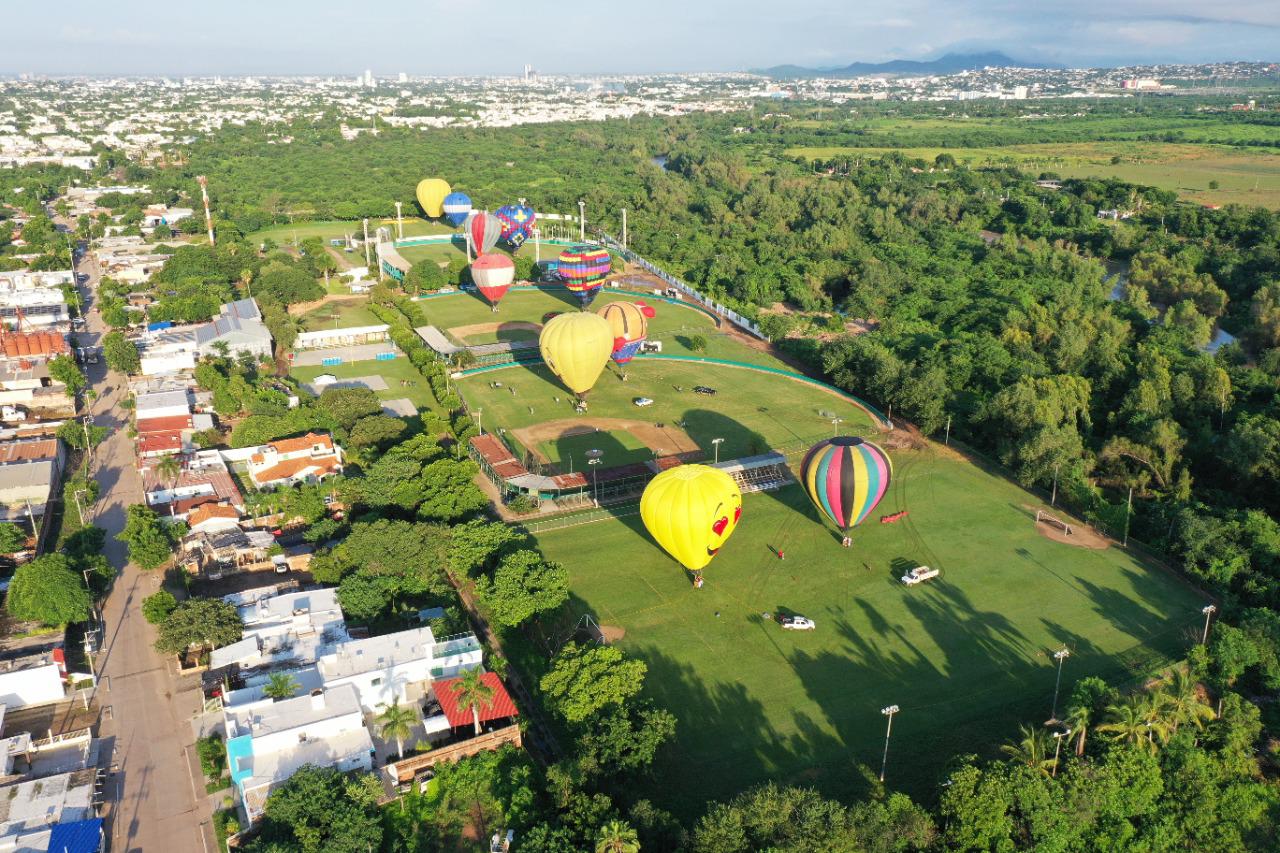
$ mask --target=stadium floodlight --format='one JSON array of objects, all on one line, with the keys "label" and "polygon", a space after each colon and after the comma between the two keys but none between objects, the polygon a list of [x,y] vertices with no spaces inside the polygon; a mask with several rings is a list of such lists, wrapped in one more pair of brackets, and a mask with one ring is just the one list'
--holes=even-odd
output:
[{"label": "stadium floodlight", "polygon": [[714,463],[718,465],[719,446],[725,440],[722,438],[716,438],[711,441],[714,447]]},{"label": "stadium floodlight", "polygon": [[1052,733],[1055,740],[1055,752],[1051,776],[1056,777],[1056,771],[1058,767],[1060,748],[1063,739],[1071,735],[1073,729],[1067,728],[1062,731]]},{"label": "stadium floodlight", "polygon": [[883,784],[885,777],[885,773],[887,765],[887,757],[891,733],[893,716],[900,711],[899,705],[894,704],[881,709],[881,713],[888,718],[883,756],[882,759],[882,767],[879,779]]},{"label": "stadium floodlight", "polygon": [[1063,665],[1065,661],[1070,655],[1070,650],[1065,647],[1053,653],[1053,657],[1058,663],[1058,668],[1050,720],[1052,722],[1057,720],[1056,713],[1056,704],[1058,700],[1062,671]]}]

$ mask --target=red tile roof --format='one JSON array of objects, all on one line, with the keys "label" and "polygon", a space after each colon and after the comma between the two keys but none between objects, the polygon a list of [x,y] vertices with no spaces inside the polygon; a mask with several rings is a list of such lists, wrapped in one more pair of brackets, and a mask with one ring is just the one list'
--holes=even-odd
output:
[{"label": "red tile roof", "polygon": [[[519,712],[509,694],[496,673],[486,671],[481,677],[481,681],[493,689],[493,694],[488,703],[481,703],[479,709],[481,722],[485,722],[517,716]],[[433,690],[440,704],[442,710],[452,726],[459,727],[475,724],[471,708],[460,709],[457,692],[459,677],[434,681]]]},{"label": "red tile roof", "polygon": [[266,484],[288,479],[293,477],[309,468],[315,468],[326,474],[337,472],[341,470],[341,464],[335,456],[318,458],[304,457],[282,461],[266,469],[251,473],[250,477],[255,484]]},{"label": "red tile roof", "polygon": [[56,457],[58,449],[56,438],[45,438],[45,439],[10,441],[0,442],[0,464],[37,460],[52,459]]},{"label": "red tile roof", "polygon": [[177,431],[192,428],[192,419],[190,415],[179,415],[141,419],[137,421],[137,432],[141,435],[164,432]]},{"label": "red tile roof", "polygon": [[216,518],[227,519],[238,521],[240,516],[238,511],[232,507],[221,504],[208,503],[202,505],[190,513],[187,520],[189,527],[194,528],[202,523]]},{"label": "red tile roof", "polygon": [[327,450],[333,450],[332,438],[327,434],[319,433],[309,433],[300,437],[269,442],[268,444],[282,454],[307,450],[317,443]]},{"label": "red tile roof", "polygon": [[493,469],[496,475],[504,479],[508,479],[524,475],[529,473],[527,469],[507,448],[503,443],[490,434],[485,434],[472,437],[470,441],[471,446],[479,453],[489,467]]},{"label": "red tile roof", "polygon": [[68,354],[70,349],[64,335],[52,332],[40,332],[24,333],[6,332],[3,336],[3,352],[7,358]]},{"label": "red tile roof", "polygon": [[141,455],[145,455],[157,453],[180,453],[183,448],[181,432],[163,432],[161,433],[153,433],[141,436],[137,445],[137,452]]}]

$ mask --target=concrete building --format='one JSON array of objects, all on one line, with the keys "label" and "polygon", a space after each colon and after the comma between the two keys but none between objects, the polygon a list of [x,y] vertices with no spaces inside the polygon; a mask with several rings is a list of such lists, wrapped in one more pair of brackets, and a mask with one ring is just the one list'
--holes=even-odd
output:
[{"label": "concrete building", "polygon": [[270,358],[272,354],[272,337],[263,322],[256,300],[249,298],[223,305],[219,314],[209,323],[197,327],[197,350],[200,357],[217,355],[218,343],[226,344],[230,355],[234,357],[245,350],[259,358]]},{"label": "concrete building", "polygon": [[[270,596],[237,604],[237,609],[244,624],[242,639],[236,643],[213,651],[210,658],[210,668],[214,670],[233,665],[239,666],[247,688],[251,690],[256,683],[255,673],[245,671],[265,667],[313,667],[325,648],[332,648],[350,639],[338,600],[336,588],[325,588]],[[246,698],[262,698],[259,693],[244,693],[228,700],[231,705]]]},{"label": "concrete building", "polygon": [[0,443],[0,503],[0,520],[11,522],[28,521],[38,528],[45,513],[45,508],[59,482],[65,457],[61,443],[56,437],[32,440]]},{"label": "concrete building", "polygon": [[[22,781],[0,787],[0,853],[28,853],[69,850],[76,853],[96,849],[79,845],[72,847],[65,830],[59,831],[60,826],[72,827],[82,822],[96,823],[97,836],[101,839],[101,821],[97,821],[94,814],[96,801],[95,790],[96,770],[91,768],[42,778]],[[57,841],[55,834],[64,837],[62,848],[54,846]]]},{"label": "concrete building", "polygon": [[0,661],[0,706],[11,709],[60,701],[66,696],[65,681],[67,672],[63,648],[54,648],[46,651]]},{"label": "concrete building", "polygon": [[348,683],[356,689],[361,706],[372,714],[395,702],[405,702],[423,694],[433,679],[452,676],[481,665],[482,649],[475,635],[468,633],[437,642],[430,628],[423,627],[381,636],[344,642],[319,658],[318,669],[326,687]]},{"label": "concrete building", "polygon": [[314,689],[307,695],[281,701],[264,700],[225,711],[228,766],[247,816],[251,822],[261,817],[268,793],[306,763],[322,767],[334,766],[343,771],[372,771],[374,748],[354,686],[340,686]]},{"label": "concrete building", "polygon": [[301,483],[316,483],[343,470],[341,450],[328,434],[309,433],[301,437],[276,441],[260,447],[248,460],[247,467],[250,480],[258,489],[269,489]]},{"label": "concrete building", "polygon": [[298,333],[293,348],[298,351],[353,346],[385,342],[389,340],[389,326],[385,324],[368,326],[316,330]]}]

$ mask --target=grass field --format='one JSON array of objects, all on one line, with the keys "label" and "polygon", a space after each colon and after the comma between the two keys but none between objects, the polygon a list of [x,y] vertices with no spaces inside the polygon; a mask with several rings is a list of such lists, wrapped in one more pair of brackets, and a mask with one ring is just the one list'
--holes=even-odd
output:
[{"label": "grass field", "polygon": [[[939,775],[950,757],[968,752],[991,753],[1022,724],[1048,719],[1056,674],[1051,653],[1065,644],[1072,652],[1063,677],[1064,694],[1078,678],[1094,674],[1125,682],[1185,652],[1204,598],[1162,570],[1144,565],[1119,549],[1091,550],[1058,543],[1036,533],[1032,496],[1006,480],[939,449],[895,452],[896,479],[875,515],[908,509],[909,517],[893,525],[869,523],[855,530],[853,550],[844,550],[797,486],[745,497],[743,522],[708,569],[706,587],[693,591],[683,570],[649,539],[636,515],[540,534],[537,542],[549,558],[565,563],[571,573],[571,619],[590,610],[601,624],[625,629],[619,645],[648,664],[647,692],[679,718],[676,745],[665,751],[642,793],[685,817],[702,812],[703,803],[766,780],[814,785],[831,795],[865,794],[871,774],[879,771],[885,724],[880,708],[897,703],[886,782],[927,800],[936,796]],[[943,569],[942,577],[923,587],[905,589],[896,578],[918,563]],[[796,612],[817,620],[816,632],[784,632],[766,616]]]},{"label": "grass field", "polygon": [[[411,263],[418,263],[428,259],[443,263],[456,259],[465,259],[466,253],[462,243],[456,242],[399,247],[397,252]],[[496,250],[502,253],[535,259],[536,251],[533,242],[529,241],[513,252],[506,249]],[[555,259],[562,250],[562,246],[544,243],[541,247],[541,259],[545,261]]]},{"label": "grass field", "polygon": [[[313,237],[319,237],[326,240],[340,238],[348,234],[359,236],[363,234],[363,221],[327,220],[300,222],[293,224],[276,225],[245,235],[249,242],[258,242],[269,237],[279,244],[291,243]],[[415,217],[405,216],[403,223],[405,237],[454,232],[454,228],[448,225]],[[394,237],[396,233],[396,221],[394,217],[386,219],[370,219],[369,226],[371,238],[377,227],[384,226],[389,227]]]},{"label": "grass field", "polygon": [[300,318],[306,331],[335,328],[346,328],[381,324],[380,320],[369,310],[367,299],[354,299],[350,301],[329,303],[304,314]]},{"label": "grass field", "polygon": [[[899,150],[907,156],[933,160],[939,153],[950,153],[958,162],[973,166],[1015,166],[1034,175],[1048,170],[1064,177],[1114,177],[1130,182],[1175,191],[1182,197],[1202,203],[1226,204],[1231,203],[1280,209],[1280,151],[1242,151],[1225,146],[1175,143],[1091,142],[968,148],[929,147],[903,148],[800,147],[788,149],[787,154],[812,159],[825,159],[837,156],[877,157],[888,151]],[[1218,181],[1218,189],[1210,189],[1209,181]],[[1122,162],[1111,163],[1118,156]]]},{"label": "grass field", "polygon": [[[629,381],[621,382],[609,367],[588,396],[590,416],[623,418],[680,426],[710,458],[715,438],[724,438],[719,457],[725,459],[762,453],[772,448],[796,446],[832,434],[832,417],[842,418],[841,432],[866,435],[877,431],[871,417],[852,403],[813,386],[754,371],[639,357],[628,366]],[[517,366],[463,378],[455,383],[472,412],[481,411],[487,428],[515,429],[549,421],[575,418],[572,398],[544,365]],[[609,432],[592,435],[593,447],[604,451],[607,462],[631,460],[635,453]],[[561,439],[543,448],[545,457],[553,463],[565,460],[574,447]],[[713,399],[692,393],[697,384],[714,385],[719,392]],[[645,409],[634,406],[633,399],[644,396],[656,402]],[[502,388],[491,388],[490,381],[503,382]]]}]

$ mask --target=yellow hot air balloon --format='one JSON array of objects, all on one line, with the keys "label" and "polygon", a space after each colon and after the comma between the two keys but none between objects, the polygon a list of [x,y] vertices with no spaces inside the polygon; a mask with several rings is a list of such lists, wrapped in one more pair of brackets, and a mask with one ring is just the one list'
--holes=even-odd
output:
[{"label": "yellow hot air balloon", "polygon": [[427,178],[418,183],[416,190],[416,197],[425,214],[431,218],[438,218],[442,216],[444,198],[451,193],[451,186],[441,178]]},{"label": "yellow hot air balloon", "polygon": [[648,531],[661,546],[686,568],[695,572],[706,566],[735,529],[741,516],[742,500],[740,489],[732,478],[722,470],[705,465],[683,465],[668,470],[655,477],[644,490],[640,506],[641,517]]},{"label": "yellow hot air balloon", "polygon": [[547,365],[571,391],[580,396],[586,393],[595,383],[610,357],[613,345],[612,331],[609,322],[596,314],[581,312],[562,313],[548,321],[540,333],[539,344],[542,356]]}]

